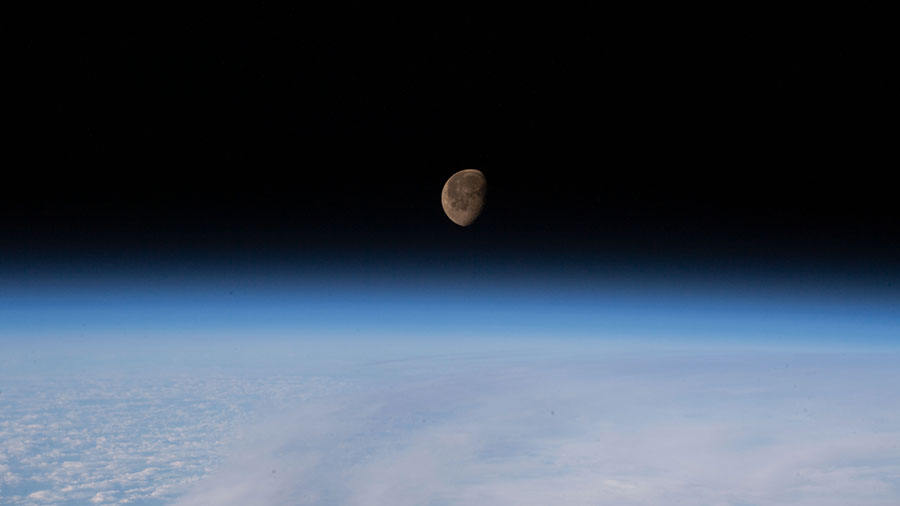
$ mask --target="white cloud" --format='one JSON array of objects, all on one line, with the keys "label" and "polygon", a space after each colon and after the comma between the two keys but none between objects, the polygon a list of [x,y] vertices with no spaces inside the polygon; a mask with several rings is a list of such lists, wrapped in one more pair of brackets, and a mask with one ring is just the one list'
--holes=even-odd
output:
[{"label": "white cloud", "polygon": [[365,387],[305,402],[292,414],[273,417],[235,441],[227,465],[195,485],[175,505],[301,504],[362,506],[467,505],[660,505],[667,504],[836,506],[849,504],[868,506],[896,504],[900,494],[900,395],[892,385],[900,384],[895,357],[781,354],[681,355],[620,354],[615,356],[576,356],[514,361],[418,362],[412,367],[383,366],[362,372]]},{"label": "white cloud", "polygon": [[4,382],[4,404],[0,410],[0,457],[0,504],[23,505],[45,503],[68,505],[120,502],[141,503],[150,500],[155,503],[171,499],[181,485],[196,480],[220,462],[223,443],[236,421],[252,417],[253,407],[271,397],[286,399],[309,394],[308,378],[285,377],[272,381],[233,376],[201,377],[196,376],[105,378],[86,377],[61,379],[48,375],[40,378],[18,378]]},{"label": "white cloud", "polygon": [[[566,348],[569,343],[539,342],[517,354],[503,353],[500,344],[481,354],[470,344],[443,342],[436,348],[459,348],[450,356],[397,346],[377,358],[409,358],[374,362],[338,372],[332,377],[229,374],[189,376],[23,380],[6,384],[0,419],[0,502],[10,505],[175,502],[176,506],[305,504],[358,506],[377,505],[655,505],[659,504],[828,506],[852,504],[860,506],[895,505],[900,497],[900,377],[898,355],[767,353],[604,353]],[[372,345],[358,354],[377,354]]]},{"label": "white cloud", "polygon": [[27,498],[33,501],[46,502],[50,502],[57,501],[61,498],[51,490],[43,490],[35,492],[28,495]]}]

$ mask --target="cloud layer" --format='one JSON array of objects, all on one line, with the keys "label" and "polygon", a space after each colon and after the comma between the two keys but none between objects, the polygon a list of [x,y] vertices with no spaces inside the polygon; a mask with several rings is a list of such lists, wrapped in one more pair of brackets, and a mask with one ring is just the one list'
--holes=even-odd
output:
[{"label": "cloud layer", "polygon": [[369,505],[637,505],[674,504],[743,505],[890,505],[900,499],[900,393],[893,385],[900,384],[897,355],[760,353],[579,355],[501,360],[499,356],[470,359],[432,357],[399,363],[380,363],[361,369],[349,387],[306,401],[249,427],[232,443],[225,464],[194,486],[174,504],[178,506],[250,504]]},{"label": "cloud layer", "polygon": [[202,375],[190,375],[142,377],[128,376],[108,377],[65,376],[55,377],[48,375],[37,378],[0,377],[0,505],[163,504],[179,494],[184,485],[202,477],[221,462],[223,448],[234,428],[250,419],[259,404],[294,402],[325,387],[313,379],[294,377],[266,378]]}]

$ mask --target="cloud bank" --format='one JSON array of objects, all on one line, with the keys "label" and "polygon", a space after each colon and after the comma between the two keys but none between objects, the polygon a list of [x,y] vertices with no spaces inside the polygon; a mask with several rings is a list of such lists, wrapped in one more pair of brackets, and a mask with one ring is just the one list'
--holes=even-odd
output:
[{"label": "cloud bank", "polygon": [[223,456],[221,449],[230,438],[232,428],[253,417],[257,406],[275,403],[290,403],[328,389],[328,385],[303,377],[256,378],[206,375],[93,377],[87,376],[0,377],[0,504],[13,506],[106,504],[161,505],[177,496],[185,484],[198,479],[217,467]]},{"label": "cloud bank", "polygon": [[432,357],[401,363],[374,364],[362,369],[346,389],[303,402],[248,428],[231,445],[226,463],[187,491],[174,505],[418,505],[674,505],[894,505],[900,497],[900,391],[900,369],[897,355],[765,353],[580,355],[571,357],[466,360]]}]

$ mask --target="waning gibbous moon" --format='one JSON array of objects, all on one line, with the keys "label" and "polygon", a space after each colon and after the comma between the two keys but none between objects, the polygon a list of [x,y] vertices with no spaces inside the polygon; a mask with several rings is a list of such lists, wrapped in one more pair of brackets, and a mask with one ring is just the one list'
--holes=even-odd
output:
[{"label": "waning gibbous moon", "polygon": [[469,225],[475,221],[483,210],[487,188],[485,175],[480,171],[473,169],[466,169],[453,174],[444,185],[441,198],[443,208],[448,217],[456,224],[464,227]]}]

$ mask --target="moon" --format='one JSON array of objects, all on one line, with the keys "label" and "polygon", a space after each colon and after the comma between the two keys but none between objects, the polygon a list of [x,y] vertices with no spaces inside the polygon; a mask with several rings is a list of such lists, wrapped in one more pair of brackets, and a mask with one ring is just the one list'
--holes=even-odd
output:
[{"label": "moon", "polygon": [[441,199],[443,208],[450,220],[460,226],[468,226],[476,220],[482,211],[484,206],[487,187],[485,175],[480,171],[473,169],[466,169],[453,174],[446,182],[443,188]]}]

